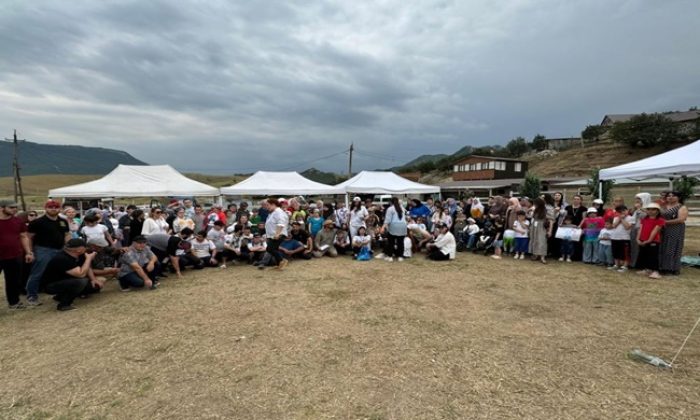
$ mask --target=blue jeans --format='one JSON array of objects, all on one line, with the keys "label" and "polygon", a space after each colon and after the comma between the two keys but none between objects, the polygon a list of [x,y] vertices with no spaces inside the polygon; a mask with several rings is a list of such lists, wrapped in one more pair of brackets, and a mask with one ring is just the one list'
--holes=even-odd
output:
[{"label": "blue jeans", "polygon": [[525,237],[526,238],[520,238],[516,237],[515,240],[515,253],[519,253],[526,254],[528,251],[529,242],[529,238]]},{"label": "blue jeans", "polygon": [[605,245],[598,243],[598,262],[602,263],[606,265],[610,266],[614,264],[612,253],[612,249],[611,245]]},{"label": "blue jeans", "polygon": [[570,257],[573,255],[574,251],[574,243],[570,240],[565,240],[565,239],[561,241],[560,252],[561,256],[564,257]]},{"label": "blue jeans", "polygon": [[585,240],[583,244],[583,263],[598,263],[598,242],[595,240],[589,241]]},{"label": "blue jeans", "polygon": [[62,251],[62,249],[57,249],[38,246],[34,246],[34,260],[28,280],[26,289],[27,289],[27,298],[37,298],[39,291],[42,277],[47,266],[51,259]]},{"label": "blue jeans", "polygon": [[467,249],[473,249],[477,241],[477,238],[478,234],[473,234],[468,236]]},{"label": "blue jeans", "polygon": [[[143,279],[135,272],[132,272],[118,278],[121,289],[124,289],[133,287],[138,288],[144,287],[145,283]],[[157,268],[150,272],[147,271],[145,265],[142,268],[149,278],[155,283],[156,281],[156,274]]]}]

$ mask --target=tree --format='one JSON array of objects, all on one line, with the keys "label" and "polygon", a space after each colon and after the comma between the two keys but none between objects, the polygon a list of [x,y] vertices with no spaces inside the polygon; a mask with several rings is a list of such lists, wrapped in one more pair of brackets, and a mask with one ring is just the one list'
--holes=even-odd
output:
[{"label": "tree", "polygon": [[418,165],[417,166],[418,171],[423,172],[428,172],[432,171],[436,169],[436,165],[434,161],[430,160],[423,162]]},{"label": "tree", "polygon": [[602,200],[606,203],[610,201],[610,198],[612,187],[614,184],[614,180],[608,180],[602,181],[602,184],[599,181],[599,174],[600,168],[596,168],[592,170],[590,178],[588,182],[589,191],[590,191],[593,198],[597,198],[600,197],[599,193],[601,185],[602,185]]},{"label": "tree", "polygon": [[544,150],[547,149],[548,143],[545,136],[540,134],[537,134],[533,139],[531,143],[531,148],[539,152]]},{"label": "tree", "polygon": [[581,133],[581,137],[585,140],[597,140],[603,133],[607,132],[608,128],[600,125],[588,125]]},{"label": "tree", "polygon": [[674,191],[678,192],[683,200],[693,197],[694,192],[694,188],[700,184],[700,179],[693,177],[688,177],[684,176],[680,178],[673,181],[673,187]]},{"label": "tree", "polygon": [[521,195],[531,198],[539,197],[541,189],[541,182],[539,178],[534,174],[527,172],[523,181],[521,188]]},{"label": "tree", "polygon": [[610,130],[610,136],[615,142],[624,143],[634,147],[651,147],[659,145],[667,147],[673,142],[679,139],[678,129],[672,120],[661,114],[643,114],[632,117],[629,121],[615,123]]},{"label": "tree", "polygon": [[529,148],[527,142],[524,138],[520,136],[516,138],[509,141],[505,147],[505,151],[508,156],[516,158],[521,156],[527,152]]}]

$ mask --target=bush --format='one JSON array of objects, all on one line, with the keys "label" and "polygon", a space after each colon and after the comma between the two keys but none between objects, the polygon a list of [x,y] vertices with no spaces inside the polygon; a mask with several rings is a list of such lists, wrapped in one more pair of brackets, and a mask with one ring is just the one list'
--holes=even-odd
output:
[{"label": "bush", "polygon": [[661,114],[643,114],[632,117],[629,121],[615,123],[610,130],[610,136],[615,142],[624,143],[634,147],[646,147],[661,146],[668,147],[672,143],[680,139],[677,127],[670,119]]},{"label": "bush", "polygon": [[694,188],[698,185],[700,185],[700,180],[694,177],[686,177],[684,176],[680,178],[673,181],[673,189],[680,194],[681,200],[684,201],[687,199],[692,198],[694,193]]},{"label": "bush", "polygon": [[[588,186],[591,193],[592,198],[599,198],[599,188],[601,187],[601,183],[599,181],[599,174],[600,168],[592,169],[590,180],[588,182]],[[614,184],[614,180],[607,180],[602,182],[602,200],[606,203],[610,201],[610,198],[612,187]]]},{"label": "bush", "polygon": [[535,175],[529,172],[525,176],[520,192],[522,196],[525,196],[529,198],[534,198],[539,197],[541,189],[541,182],[539,178]]},{"label": "bush", "polygon": [[600,136],[608,131],[608,128],[600,125],[588,125],[581,133],[581,137],[585,140],[597,140]]}]

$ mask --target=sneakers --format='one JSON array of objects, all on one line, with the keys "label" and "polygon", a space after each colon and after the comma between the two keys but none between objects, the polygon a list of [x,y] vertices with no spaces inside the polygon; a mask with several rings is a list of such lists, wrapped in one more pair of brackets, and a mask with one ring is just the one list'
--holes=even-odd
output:
[{"label": "sneakers", "polygon": [[652,279],[660,279],[661,277],[661,275],[657,272],[655,271],[650,274],[649,275],[648,277]]},{"label": "sneakers", "polygon": [[9,305],[9,309],[12,310],[17,310],[26,309],[26,307],[22,302],[18,302],[18,303],[11,305]]},{"label": "sneakers", "polygon": [[30,297],[28,298],[27,299],[27,306],[38,306],[42,305],[42,302],[39,301],[38,298],[34,297]]},{"label": "sneakers", "polygon": [[404,258],[402,257],[398,257],[398,262],[403,262],[404,260]]},{"label": "sneakers", "polygon": [[519,255],[520,254],[516,253],[513,258],[517,260],[518,258],[519,260]]},{"label": "sneakers", "polygon": [[123,288],[120,288],[120,291],[123,292],[130,292],[131,290],[131,288],[127,287]]},{"label": "sneakers", "polygon": [[624,266],[620,267],[617,271],[617,272],[622,273],[628,272],[626,271],[628,270],[626,266]]},{"label": "sneakers", "polygon": [[520,260],[524,260],[525,259],[525,255],[523,254],[522,253],[519,257]]},{"label": "sneakers", "polygon": [[384,253],[380,253],[378,254],[373,258],[380,259],[385,259],[386,255]]},{"label": "sneakers", "polygon": [[218,267],[221,269],[225,269],[227,268],[226,264],[223,264]]},{"label": "sneakers", "polygon": [[607,269],[610,270],[617,270],[621,267],[615,266],[617,265],[611,265],[613,266],[608,266]]},{"label": "sneakers", "polygon": [[557,260],[560,262],[566,261],[565,260],[565,258],[564,257],[561,257]]},{"label": "sneakers", "polygon": [[566,260],[566,262],[570,263],[572,262],[571,257],[567,257]]},{"label": "sneakers", "polygon": [[389,262],[393,262],[393,258],[389,256],[385,256],[384,259],[385,261]]},{"label": "sneakers", "polygon": [[59,304],[57,307],[57,310],[60,311],[69,311],[77,309],[78,308],[72,305],[63,305]]},{"label": "sneakers", "polygon": [[289,261],[286,259],[282,259],[277,267],[277,268],[281,270],[283,269],[288,265]]},{"label": "sneakers", "polygon": [[491,257],[495,259],[502,259],[502,257],[497,255],[492,255]]}]

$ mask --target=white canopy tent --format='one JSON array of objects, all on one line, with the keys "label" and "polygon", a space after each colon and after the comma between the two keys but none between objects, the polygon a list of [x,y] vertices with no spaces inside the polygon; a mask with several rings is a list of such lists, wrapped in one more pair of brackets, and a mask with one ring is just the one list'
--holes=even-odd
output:
[{"label": "white canopy tent", "polygon": [[427,194],[440,192],[440,187],[413,182],[398,175],[392,172],[366,171],[362,171],[350,179],[335,186],[341,189],[346,193],[388,194]]},{"label": "white canopy tent", "polygon": [[607,180],[623,178],[642,179],[657,177],[670,178],[675,178],[683,176],[696,176],[700,175],[700,139],[690,144],[667,152],[637,161],[601,170],[599,176],[600,180]]},{"label": "white canopy tent", "polygon": [[336,187],[316,182],[308,179],[296,172],[274,172],[258,171],[250,177],[245,180],[231,186],[220,188],[221,195],[234,196],[275,195],[329,195],[344,194],[345,191]]},{"label": "white canopy tent", "polygon": [[137,166],[120,164],[112,172],[97,180],[65,187],[49,190],[49,197],[78,198],[127,197],[161,197],[178,196],[182,197],[195,196],[219,196],[218,189],[186,177],[169,165]]}]

